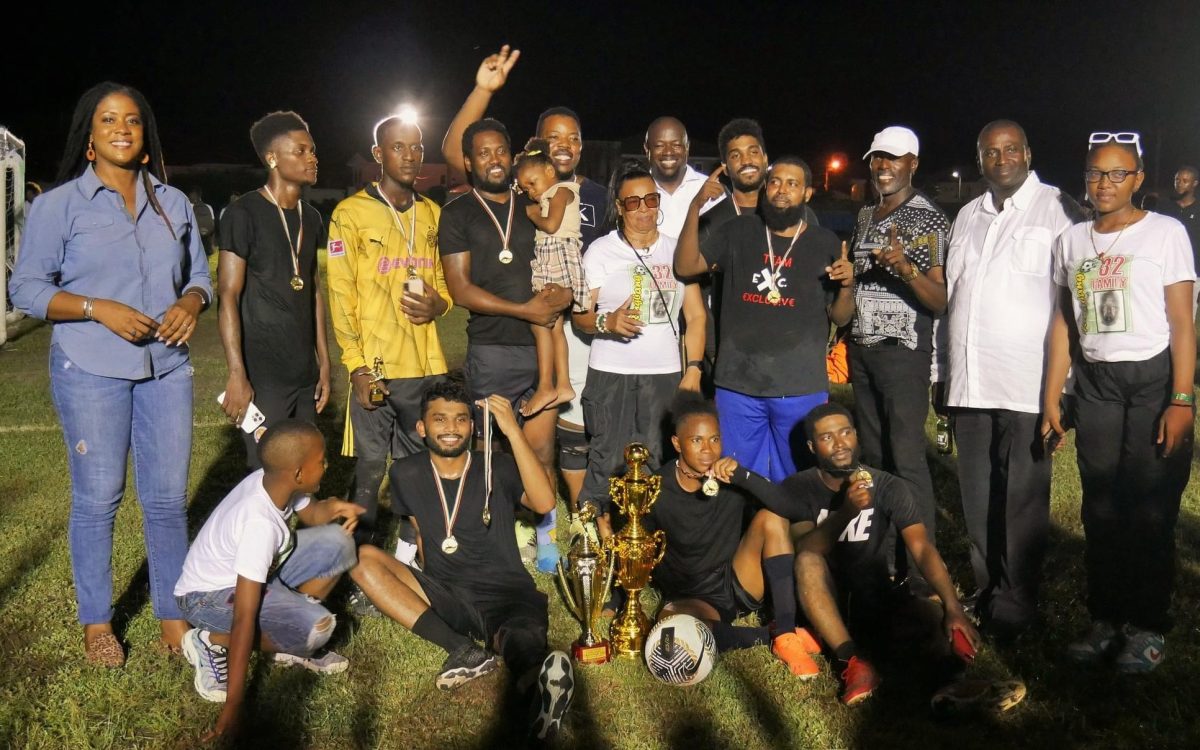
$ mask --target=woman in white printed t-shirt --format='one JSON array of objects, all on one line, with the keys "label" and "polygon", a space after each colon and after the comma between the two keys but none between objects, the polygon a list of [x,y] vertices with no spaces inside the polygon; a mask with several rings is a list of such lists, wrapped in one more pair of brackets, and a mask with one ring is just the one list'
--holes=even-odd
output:
[{"label": "woman in white printed t-shirt", "polygon": [[1074,367],[1078,466],[1081,478],[1088,610],[1093,625],[1085,636],[1067,647],[1072,660],[1088,662],[1114,657],[1118,672],[1136,673],[1152,671],[1163,659],[1174,573],[1174,532],[1182,494],[1190,473],[1194,414],[1195,341],[1192,314],[1193,261],[1186,229],[1175,219],[1135,208],[1131,199],[1144,180],[1140,138],[1136,133],[1092,133],[1085,175],[1088,196],[1096,210],[1095,220],[1073,226],[1062,235],[1055,250],[1055,281],[1061,288],[1061,301],[1051,333],[1045,383],[1042,435],[1054,445],[1065,431],[1059,401],[1069,368]]},{"label": "woman in white printed t-shirt", "polygon": [[633,440],[647,445],[651,453],[651,470],[656,470],[662,458],[664,417],[678,389],[700,390],[700,367],[705,341],[705,310],[698,286],[678,279],[672,271],[676,240],[658,232],[660,194],[647,168],[639,162],[630,162],[615,176],[611,193],[617,228],[590,244],[582,262],[590,291],[590,309],[574,316],[575,325],[587,333],[596,332],[591,348],[588,375],[582,398],[585,426],[589,436],[588,465],[579,502],[593,501],[606,513],[609,502],[608,478],[624,472],[624,447]]}]

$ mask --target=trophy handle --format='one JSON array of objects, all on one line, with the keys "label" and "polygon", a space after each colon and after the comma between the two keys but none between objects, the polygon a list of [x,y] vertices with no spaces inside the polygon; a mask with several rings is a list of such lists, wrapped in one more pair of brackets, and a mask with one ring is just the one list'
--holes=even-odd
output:
[{"label": "trophy handle", "polygon": [[663,559],[666,549],[666,541],[664,531],[659,529],[653,533],[653,537],[658,548],[652,567],[657,566],[659,562]]},{"label": "trophy handle", "polygon": [[583,619],[578,606],[571,591],[571,587],[566,577],[561,558],[557,563],[557,577],[563,597],[567,605],[568,610],[575,618]]},{"label": "trophy handle", "polygon": [[621,478],[617,477],[610,477],[610,498],[621,513],[627,514],[625,499],[625,485]]}]

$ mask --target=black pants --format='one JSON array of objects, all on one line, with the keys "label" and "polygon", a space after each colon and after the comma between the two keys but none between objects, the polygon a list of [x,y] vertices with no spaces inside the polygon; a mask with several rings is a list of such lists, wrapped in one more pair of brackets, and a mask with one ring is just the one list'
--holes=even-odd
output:
[{"label": "black pants", "polygon": [[[269,383],[251,383],[254,390],[253,402],[266,418],[261,427],[268,428],[281,421],[292,418],[304,420],[316,424],[315,396],[316,382],[303,386],[281,386]],[[248,468],[254,470],[263,467],[257,456],[257,439],[255,433],[245,433],[239,429],[246,447]]]},{"label": "black pants", "polygon": [[[936,511],[931,478],[926,457],[925,424],[928,416],[931,354],[927,352],[908,349],[902,345],[890,345],[886,343],[870,347],[848,343],[851,378],[855,397],[854,414],[863,463],[892,473],[907,481],[920,518],[932,543],[935,539]],[[904,557],[900,555],[896,572],[903,573]],[[894,551],[897,542],[893,533],[887,546]],[[915,566],[908,560],[907,568],[915,573]]]},{"label": "black pants", "polygon": [[637,441],[649,447],[651,456],[648,467],[652,471],[657,470],[662,461],[664,446],[664,421],[679,384],[680,376],[678,372],[662,374],[619,374],[589,368],[582,403],[589,442],[587,469],[579,499],[596,501],[606,511],[609,504],[609,478],[623,474],[625,470],[624,452],[627,444]]},{"label": "black pants", "polygon": [[963,511],[970,543],[971,560],[979,598],[977,609],[983,619],[1019,629],[1027,626],[1036,614],[1038,593],[1049,528],[1050,487],[1052,463],[1043,453],[1040,435],[1040,415],[1007,410],[963,408],[954,410],[954,428],[958,449],[958,471]]},{"label": "black pants", "polygon": [[1091,618],[1165,633],[1170,627],[1168,612],[1174,581],[1175,528],[1182,494],[1192,468],[1190,443],[1170,458],[1162,458],[1156,444],[1158,419],[1168,404],[1172,387],[1169,349],[1148,360],[1138,362],[1076,363],[1077,429],[1077,452],[1083,492],[1082,517],[1085,533],[1088,607]]}]

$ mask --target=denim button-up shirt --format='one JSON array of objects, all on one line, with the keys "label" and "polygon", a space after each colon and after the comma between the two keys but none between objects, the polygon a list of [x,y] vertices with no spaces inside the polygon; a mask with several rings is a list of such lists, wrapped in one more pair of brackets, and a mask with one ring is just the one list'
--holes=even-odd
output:
[{"label": "denim button-up shirt", "polygon": [[[160,322],[165,312],[188,288],[198,288],[212,299],[211,277],[192,208],[185,194],[151,177],[151,184],[161,208],[169,219],[176,238],[148,200],[142,179],[137,180],[136,220],[130,217],[121,194],[104,186],[90,166],[81,176],[39,197],[31,206],[9,290],[14,307],[28,314],[45,320],[50,301],[60,290],[91,298],[117,300]],[[135,380],[162,375],[189,361],[188,346],[168,346],[155,339],[134,343],[128,342],[93,320],[56,321],[52,339],[77,366],[94,375]]]}]

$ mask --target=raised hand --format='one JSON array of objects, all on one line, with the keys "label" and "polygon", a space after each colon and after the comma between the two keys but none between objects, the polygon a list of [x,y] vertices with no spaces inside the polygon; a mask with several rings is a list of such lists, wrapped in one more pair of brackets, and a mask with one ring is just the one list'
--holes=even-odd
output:
[{"label": "raised hand", "polygon": [[909,276],[913,271],[913,267],[905,254],[903,246],[898,237],[898,226],[893,222],[890,229],[888,247],[872,251],[878,263],[893,273],[899,276]]},{"label": "raised hand", "polygon": [[511,50],[507,44],[501,47],[498,53],[488,56],[481,64],[476,74],[475,81],[477,87],[490,93],[494,93],[503,87],[509,73],[519,58],[520,50]]},{"label": "raised hand", "polygon": [[719,181],[720,176],[725,172],[725,165],[721,164],[705,181],[701,188],[693,199],[692,203],[701,206],[709,201],[720,197],[724,195],[724,187]]},{"label": "raised hand", "polygon": [[849,254],[848,243],[842,240],[840,252],[840,257],[825,269],[831,281],[839,281],[842,287],[848,287],[852,285],[854,281],[854,268],[853,264],[849,259]]}]

